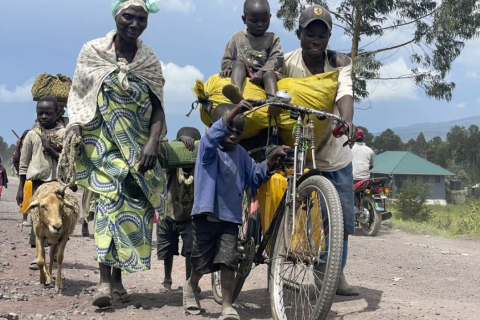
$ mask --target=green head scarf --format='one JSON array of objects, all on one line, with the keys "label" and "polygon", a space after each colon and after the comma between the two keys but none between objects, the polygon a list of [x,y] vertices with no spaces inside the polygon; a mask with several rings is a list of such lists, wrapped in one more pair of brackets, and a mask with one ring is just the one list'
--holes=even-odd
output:
[{"label": "green head scarf", "polygon": [[159,9],[156,3],[159,0],[113,0],[112,3],[111,10],[112,8],[112,14],[114,18],[123,10],[133,5],[134,6],[140,6],[144,8],[146,12],[151,13],[155,13],[159,11]]}]

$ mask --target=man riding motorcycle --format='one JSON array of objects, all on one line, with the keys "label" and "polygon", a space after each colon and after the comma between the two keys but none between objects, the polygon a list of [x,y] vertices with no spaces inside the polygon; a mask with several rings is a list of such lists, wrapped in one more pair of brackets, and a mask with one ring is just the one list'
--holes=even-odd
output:
[{"label": "man riding motorcycle", "polygon": [[352,149],[352,153],[353,159],[352,163],[353,167],[353,173],[354,183],[371,178],[370,177],[370,171],[374,165],[374,153],[372,149],[365,144],[364,139],[364,132],[359,127],[357,130],[357,137],[356,142]]}]

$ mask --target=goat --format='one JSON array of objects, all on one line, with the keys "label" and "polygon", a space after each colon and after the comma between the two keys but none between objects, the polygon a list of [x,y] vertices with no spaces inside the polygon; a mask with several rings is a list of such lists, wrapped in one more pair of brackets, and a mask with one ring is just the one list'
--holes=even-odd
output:
[{"label": "goat", "polygon": [[[31,209],[37,254],[37,262],[40,272],[40,283],[47,285],[52,284],[52,275],[55,252],[58,246],[57,261],[57,275],[55,283],[55,289],[59,292],[62,288],[62,281],[61,270],[64,257],[64,251],[69,237],[75,229],[80,212],[79,202],[74,192],[58,182],[49,182],[41,185],[37,190],[33,196],[27,211]],[[45,260],[45,250],[43,244],[46,238],[51,245],[50,252],[50,261],[48,270]]]}]

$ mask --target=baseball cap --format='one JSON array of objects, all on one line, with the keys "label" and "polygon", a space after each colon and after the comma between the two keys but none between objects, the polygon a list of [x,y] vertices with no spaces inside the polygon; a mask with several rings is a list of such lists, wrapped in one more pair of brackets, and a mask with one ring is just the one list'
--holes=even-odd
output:
[{"label": "baseball cap", "polygon": [[332,19],[331,15],[329,11],[323,7],[318,5],[313,5],[303,10],[300,16],[299,20],[299,24],[302,28],[306,28],[312,21],[316,20],[323,21],[327,26],[330,31],[332,30]]}]

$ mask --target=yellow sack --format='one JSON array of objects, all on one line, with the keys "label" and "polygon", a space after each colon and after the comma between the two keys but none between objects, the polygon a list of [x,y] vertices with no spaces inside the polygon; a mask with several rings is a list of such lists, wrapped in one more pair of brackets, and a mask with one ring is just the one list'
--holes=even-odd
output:
[{"label": "yellow sack", "polygon": [[[338,71],[333,71],[305,78],[286,78],[279,80],[278,85],[279,90],[284,90],[288,92],[292,95],[292,104],[303,106],[318,110],[323,110],[333,113],[338,83]],[[213,111],[220,103],[231,103],[229,99],[222,95],[223,86],[231,83],[231,78],[221,78],[217,74],[210,77],[205,83],[198,81],[194,91],[200,101],[206,97],[214,106],[209,110],[205,109],[203,103],[200,112],[202,122],[207,126],[211,124]],[[268,128],[268,118],[267,114],[268,108],[264,108],[247,116],[246,121],[243,138],[250,138],[256,136],[262,130]],[[285,144],[293,147],[292,131],[296,121],[290,118],[290,112],[284,110],[278,120],[280,137]],[[247,79],[244,84],[243,89],[243,94],[246,99],[252,99],[257,100],[266,99],[266,95],[263,88],[253,84]],[[329,123],[328,121],[320,121],[314,117],[315,133],[315,141],[318,147],[322,137],[326,130]],[[203,89],[198,87],[203,85]]]},{"label": "yellow sack", "polygon": [[28,207],[30,205],[31,199],[33,195],[33,184],[31,180],[27,180],[24,185],[23,192],[23,200],[21,205],[20,212],[24,214],[30,213],[30,211],[26,212],[25,211]]},{"label": "yellow sack", "polygon": [[60,74],[55,75],[51,75],[47,73],[43,73],[36,78],[31,90],[33,99],[35,101],[37,101],[44,97],[49,96],[54,96],[59,103],[66,103],[68,99],[69,94],[72,84],[72,80],[67,76]]}]

